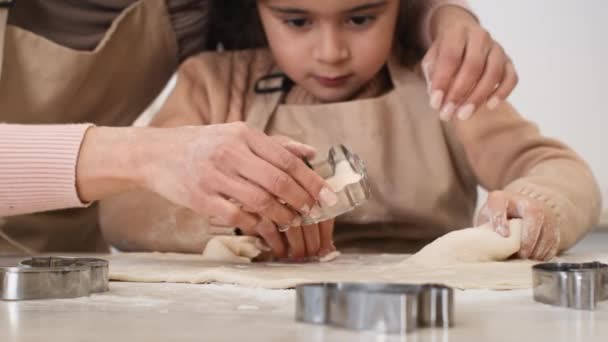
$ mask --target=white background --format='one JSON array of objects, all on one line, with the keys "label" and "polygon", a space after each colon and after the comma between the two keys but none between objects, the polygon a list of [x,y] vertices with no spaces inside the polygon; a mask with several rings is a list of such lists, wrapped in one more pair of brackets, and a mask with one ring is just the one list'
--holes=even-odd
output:
[{"label": "white background", "polygon": [[544,134],[561,139],[571,146],[589,162],[599,181],[604,195],[604,207],[608,206],[608,162],[606,150],[608,146],[608,85],[608,38],[608,1],[604,0],[470,0],[471,5],[483,24],[505,48],[514,61],[520,77],[520,83],[509,99],[523,115],[538,123]]}]

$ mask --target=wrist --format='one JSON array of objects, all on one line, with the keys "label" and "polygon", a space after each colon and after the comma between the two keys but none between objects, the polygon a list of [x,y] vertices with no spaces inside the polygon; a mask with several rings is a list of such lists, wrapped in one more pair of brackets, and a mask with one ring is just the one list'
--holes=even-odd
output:
[{"label": "wrist", "polygon": [[432,40],[436,39],[442,31],[452,28],[455,24],[466,25],[473,25],[478,26],[479,22],[476,16],[471,11],[464,7],[457,5],[448,4],[436,8],[433,12],[430,19],[430,34]]},{"label": "wrist", "polygon": [[172,128],[164,128],[146,127],[144,128],[133,128],[131,134],[131,141],[128,156],[128,165],[132,168],[131,177],[131,181],[135,188],[146,189],[155,192],[159,190],[156,186],[159,178],[158,171],[159,161],[167,160],[174,149],[172,149],[171,143],[177,141],[176,137],[170,135],[174,132]]},{"label": "wrist", "polygon": [[137,141],[137,128],[127,127],[123,128],[111,127],[91,127],[86,132],[81,146],[76,168],[76,183],[80,199],[84,202],[99,200],[112,195],[133,190],[139,186],[139,171],[134,154]]}]

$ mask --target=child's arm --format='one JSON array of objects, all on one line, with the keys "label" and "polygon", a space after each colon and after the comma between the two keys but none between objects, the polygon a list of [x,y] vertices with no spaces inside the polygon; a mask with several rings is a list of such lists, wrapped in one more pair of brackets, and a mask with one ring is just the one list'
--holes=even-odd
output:
[{"label": "child's arm", "polygon": [[504,233],[507,218],[518,217],[524,218],[520,256],[538,259],[550,259],[558,253],[570,247],[597,223],[601,207],[601,199],[598,186],[590,169],[578,155],[559,141],[541,136],[536,125],[523,119],[508,103],[504,103],[493,113],[487,113],[477,116],[466,122],[455,122],[455,129],[472,169],[480,184],[490,191],[499,191],[490,194],[486,207],[481,213],[481,217],[491,221],[497,230]]},{"label": "child's arm", "polygon": [[495,108],[499,102],[507,98],[518,82],[517,74],[511,60],[499,43],[492,38],[489,33],[479,22],[464,0],[428,0],[426,4],[426,12],[421,23],[422,43],[428,50],[422,63],[429,85],[430,106],[440,112],[440,119],[448,121],[456,116],[463,120],[468,118],[485,104],[491,109]]}]

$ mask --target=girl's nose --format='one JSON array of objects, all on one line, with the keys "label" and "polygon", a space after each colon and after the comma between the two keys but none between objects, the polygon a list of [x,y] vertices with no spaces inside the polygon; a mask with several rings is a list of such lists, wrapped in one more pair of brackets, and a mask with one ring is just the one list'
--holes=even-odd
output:
[{"label": "girl's nose", "polygon": [[314,49],[313,56],[317,61],[326,64],[338,64],[348,59],[350,55],[348,47],[343,41],[340,34],[337,30],[330,28],[320,31],[320,36],[317,44]]}]

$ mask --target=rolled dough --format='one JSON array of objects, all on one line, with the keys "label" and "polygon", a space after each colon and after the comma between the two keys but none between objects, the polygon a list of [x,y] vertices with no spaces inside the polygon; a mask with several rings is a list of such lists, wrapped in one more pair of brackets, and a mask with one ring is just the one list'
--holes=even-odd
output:
[{"label": "rolled dough", "polygon": [[496,233],[488,224],[478,227],[454,231],[443,236],[437,239],[409,258],[405,262],[431,266],[433,265],[488,262],[505,260],[520,250],[521,228],[521,220],[510,220],[509,225],[510,233],[509,237],[505,238]]},{"label": "rolled dough", "polygon": [[268,251],[269,249],[259,238],[248,236],[218,236],[209,240],[203,252],[202,256],[202,260],[238,263],[250,263],[253,259],[257,257],[264,251]]},{"label": "rolled dough", "polygon": [[[270,261],[274,259],[270,253],[271,249],[259,238],[250,236],[217,236],[209,240],[202,254],[202,260],[209,261],[213,261],[229,263],[250,263],[255,260],[261,260]],[[309,261],[329,262],[341,255],[339,251],[334,251],[321,258],[317,258]]]},{"label": "rolled dough", "polygon": [[330,263],[310,263],[306,264],[286,263],[245,263],[237,264],[220,261],[211,261],[204,255],[169,254],[157,253],[141,253],[110,255],[110,279],[125,281],[207,283],[211,282],[230,283],[253,287],[276,288],[288,288],[304,282],[349,282],[440,283],[463,289],[483,288],[488,289],[514,289],[531,287],[531,267],[535,262],[524,260],[500,262],[518,251],[521,226],[518,220],[510,222],[511,234],[510,238],[504,238],[495,233],[486,226],[455,231],[435,241],[410,258],[403,255],[344,255]]}]

